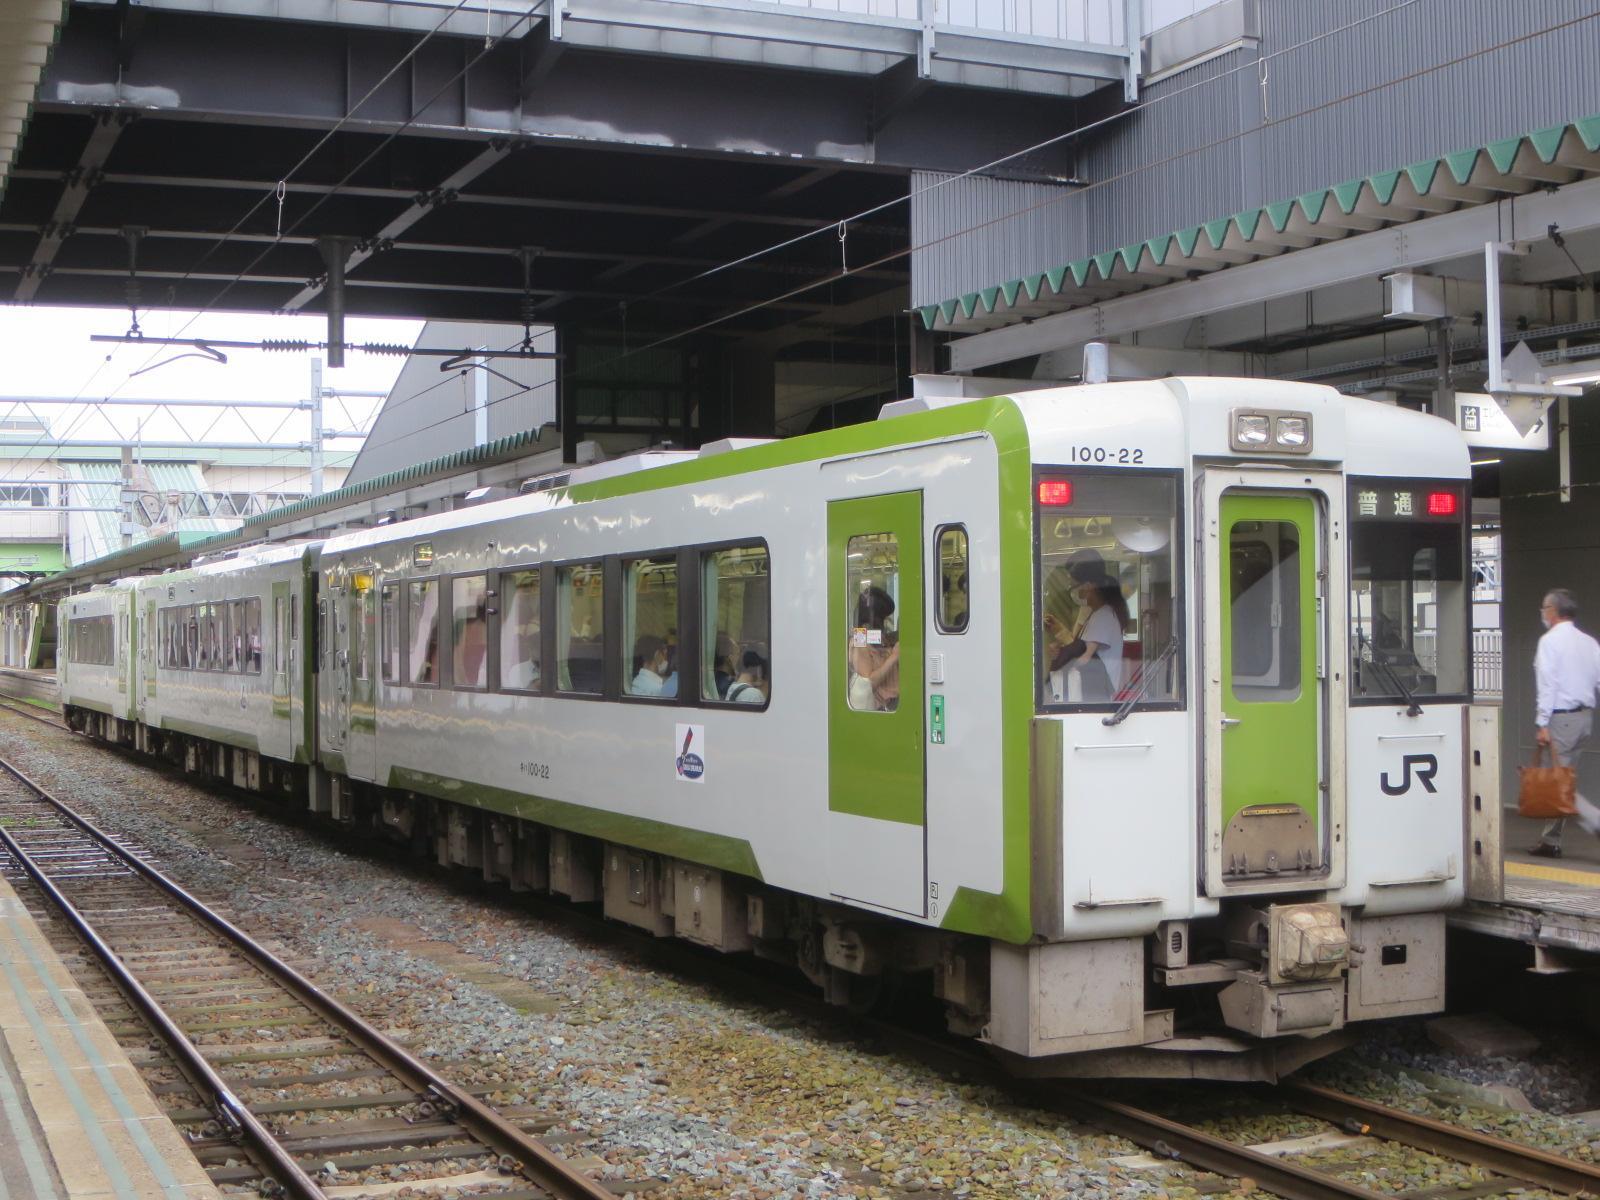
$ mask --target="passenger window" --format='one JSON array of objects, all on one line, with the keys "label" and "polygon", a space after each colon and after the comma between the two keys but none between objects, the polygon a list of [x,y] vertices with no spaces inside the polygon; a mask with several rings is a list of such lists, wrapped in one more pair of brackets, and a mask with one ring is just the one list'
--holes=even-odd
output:
[{"label": "passenger window", "polygon": [[556,574],[557,632],[557,686],[560,691],[588,694],[602,693],[604,644],[603,573],[600,562],[559,567]]},{"label": "passenger window", "polygon": [[451,581],[452,605],[452,683],[457,687],[480,689],[487,687],[487,585],[485,575],[457,577]]},{"label": "passenger window", "polygon": [[241,669],[259,675],[262,671],[263,657],[262,623],[261,619],[262,607],[260,598],[250,598],[244,602],[245,630],[242,641],[243,652],[245,656],[241,664]]},{"label": "passenger window", "polygon": [[701,699],[709,701],[721,701],[762,706],[769,700],[771,689],[770,654],[771,590],[768,552],[763,546],[743,546],[707,552],[702,557]]},{"label": "passenger window", "polygon": [[439,583],[438,579],[415,580],[409,584],[407,638],[408,650],[409,682],[414,685],[434,685],[438,684]]},{"label": "passenger window", "polygon": [[183,667],[187,669],[200,669],[200,606],[186,606],[184,610],[185,614],[185,629]]},{"label": "passenger window", "polygon": [[245,668],[245,656],[244,651],[246,616],[245,611],[245,601],[237,600],[223,606],[226,623],[223,638],[226,649],[226,664],[225,669],[231,672],[242,672]]},{"label": "passenger window", "polygon": [[399,585],[387,582],[381,589],[380,620],[381,660],[381,677],[384,682],[397,682],[401,676],[400,643],[399,632],[400,594]]},{"label": "passenger window", "polygon": [[500,687],[507,690],[536,691],[540,689],[541,619],[541,577],[538,569],[502,573],[499,577],[500,606],[501,612],[499,627],[500,651]]},{"label": "passenger window", "polygon": [[661,555],[623,562],[623,644],[630,656],[624,663],[623,693],[632,696],[675,698],[678,693],[678,566],[676,556]]},{"label": "passenger window", "polygon": [[960,633],[966,630],[969,618],[969,572],[968,535],[963,525],[943,526],[936,535],[936,559],[939,570],[940,586],[937,620],[938,629],[946,633]]},{"label": "passenger window", "polygon": [[899,566],[897,538],[891,533],[852,536],[847,545],[847,599],[850,624],[847,631],[847,702],[853,710],[893,712],[899,707],[898,637],[895,616],[898,605]]},{"label": "passenger window", "polygon": [[195,667],[199,670],[211,670],[213,661],[212,647],[215,640],[214,614],[210,605],[196,605],[199,634],[199,644]]}]

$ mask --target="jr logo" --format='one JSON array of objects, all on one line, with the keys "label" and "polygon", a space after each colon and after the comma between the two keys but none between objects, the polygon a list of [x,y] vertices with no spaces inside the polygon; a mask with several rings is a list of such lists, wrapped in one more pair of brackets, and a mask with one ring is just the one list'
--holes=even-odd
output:
[{"label": "jr logo", "polygon": [[1381,789],[1386,795],[1395,796],[1402,795],[1410,791],[1412,783],[1413,766],[1417,780],[1429,794],[1437,793],[1433,780],[1438,770],[1438,762],[1436,756],[1431,754],[1404,755],[1402,762],[1401,781],[1397,784],[1391,784],[1389,772],[1384,772],[1380,778]]}]

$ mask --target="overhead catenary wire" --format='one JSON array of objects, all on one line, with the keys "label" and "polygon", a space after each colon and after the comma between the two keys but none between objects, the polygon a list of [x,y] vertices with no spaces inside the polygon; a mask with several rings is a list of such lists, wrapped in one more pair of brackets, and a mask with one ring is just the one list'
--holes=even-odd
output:
[{"label": "overhead catenary wire", "polygon": [[[831,286],[846,275],[885,265],[913,253],[1046,208],[1088,192],[1249,136],[1257,131],[1251,129],[1225,134],[1201,144],[1133,167],[1059,196],[1051,197],[1026,207],[953,230],[919,243],[890,251],[869,262],[859,263],[848,272],[831,273],[797,286],[779,294],[638,345],[630,345],[623,353],[583,368],[562,369],[558,381],[568,385],[584,375],[611,366],[626,359],[704,331],[823,286]],[[1274,119],[1277,126],[1410,81],[1595,18],[1599,13],[1589,13],[1521,34],[1335,97]],[[993,168],[1068,138],[1101,126],[1153,104],[1169,101],[1200,87],[1208,86],[1255,64],[1251,63],[1147,101],[1142,105],[1097,120],[991,162],[917,190],[916,195]],[[897,197],[850,217],[821,223],[818,230],[792,238],[752,255],[746,255],[650,294],[655,296],[718,271],[727,270],[760,255],[790,246],[822,231],[837,229],[840,224],[879,212],[895,204],[906,202],[910,197]],[[1272,53],[1269,57],[1277,57],[1415,5],[1421,0],[1407,0],[1328,31]],[[417,400],[447,382],[446,378],[386,408],[389,412]],[[558,382],[553,379],[488,402],[487,408]],[[405,432],[402,437],[412,437],[458,418],[455,413],[438,421]],[[397,437],[367,445],[375,448],[401,440]],[[254,263],[241,272],[227,287],[242,280]],[[504,349],[513,349],[517,341]]]},{"label": "overhead catenary wire", "polygon": [[[779,294],[652,340],[634,346],[604,361],[560,372],[560,377],[490,401],[487,408],[544,387],[570,384],[586,373],[601,370],[628,359],[824,286],[831,286],[852,273],[880,267],[911,254],[1060,203],[1068,199],[1252,135],[1254,129],[1223,134],[1211,140],[1128,169],[1065,194],[1044,199],[1026,207],[952,230],[922,242],[897,249],[843,271],[808,281]],[[1536,29],[1351,91],[1275,118],[1274,124],[1281,125],[1470,61],[1509,47],[1600,17],[1600,12],[1593,12]],[[369,446],[375,449],[423,433],[458,419],[456,413]],[[440,385],[435,384],[385,409],[391,411],[418,399]],[[1420,0],[1408,0],[1384,12],[1395,12]],[[837,224],[830,223],[822,228],[835,229]]]}]

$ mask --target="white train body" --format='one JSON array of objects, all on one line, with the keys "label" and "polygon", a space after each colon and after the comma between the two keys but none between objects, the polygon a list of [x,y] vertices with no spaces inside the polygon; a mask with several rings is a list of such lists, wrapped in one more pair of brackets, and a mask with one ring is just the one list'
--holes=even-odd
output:
[{"label": "white train body", "polygon": [[1442,1006],[1444,912],[1462,899],[1467,626],[1465,446],[1445,422],[1307,385],[1200,378],[1074,388],[913,410],[876,423],[801,439],[604,464],[550,490],[126,584],[142,627],[167,607],[259,598],[262,674],[172,668],[156,636],[155,689],[109,724],[85,674],[64,673],[64,701],[87,725],[270,791],[306,788],[312,808],[425,844],[442,861],[586,900],[652,931],[793,960],[837,1001],[862,1001],[890,974],[930,978],[957,1028],[1059,1071],[1269,1075],[1313,1053],[1349,1022]]}]

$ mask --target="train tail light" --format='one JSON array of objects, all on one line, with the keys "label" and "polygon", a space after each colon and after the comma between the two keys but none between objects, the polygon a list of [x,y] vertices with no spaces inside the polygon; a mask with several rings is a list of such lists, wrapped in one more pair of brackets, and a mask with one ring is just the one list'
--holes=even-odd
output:
[{"label": "train tail light", "polygon": [[1430,516],[1453,516],[1457,514],[1459,501],[1457,494],[1453,492],[1431,492],[1427,498],[1427,511]]},{"label": "train tail light", "polygon": [[1057,507],[1071,505],[1073,498],[1073,486],[1070,480],[1043,480],[1038,483],[1037,494],[1038,503],[1045,507]]}]

